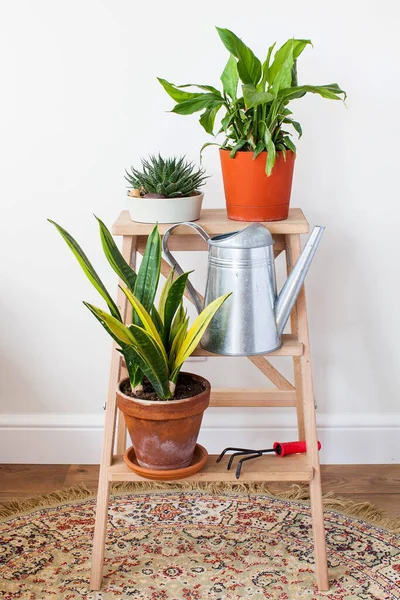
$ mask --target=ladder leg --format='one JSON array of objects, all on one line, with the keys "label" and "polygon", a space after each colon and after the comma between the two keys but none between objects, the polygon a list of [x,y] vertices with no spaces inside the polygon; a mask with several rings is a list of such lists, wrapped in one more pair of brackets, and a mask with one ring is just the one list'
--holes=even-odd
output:
[{"label": "ladder leg", "polygon": [[[311,365],[307,315],[304,285],[299,294],[296,306],[296,323],[298,339],[304,344],[304,353],[299,359],[296,386],[300,382],[304,419],[304,430],[307,447],[307,455],[314,472],[313,478],[310,483],[310,495],[313,535],[315,551],[315,564],[317,583],[320,590],[326,592],[329,588],[327,561],[326,544],[322,498],[321,480],[318,447]],[[290,235],[288,241],[289,255],[290,264],[294,264],[301,252],[300,235]]]},{"label": "ladder leg", "polygon": [[[296,392],[296,405],[298,429],[298,440],[305,440],[304,412],[304,408],[302,390],[301,372],[300,361],[300,357],[293,357],[294,380]],[[286,256],[287,274],[289,275],[295,262],[296,262],[298,254],[296,252],[296,248],[291,248],[291,236],[287,235],[286,237]],[[291,330],[292,334],[298,335],[298,324],[297,305],[295,305],[290,316]]]},{"label": "ladder leg", "polygon": [[[116,401],[116,387],[120,378],[121,366],[120,354],[116,350],[117,345],[113,342],[107,400],[106,404],[105,421],[98,490],[94,533],[91,570],[90,589],[97,592],[101,588],[104,556],[110,484],[108,480],[108,468],[112,464],[115,436],[117,408]],[[136,243],[136,238],[132,236],[123,236],[122,254],[130,265],[132,258],[132,253]],[[118,288],[117,303],[124,321],[127,321],[127,299],[122,290]]]}]

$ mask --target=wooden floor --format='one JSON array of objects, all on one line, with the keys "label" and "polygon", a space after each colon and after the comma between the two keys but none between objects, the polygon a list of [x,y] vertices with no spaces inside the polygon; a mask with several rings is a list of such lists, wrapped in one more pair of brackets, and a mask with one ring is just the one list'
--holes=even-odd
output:
[{"label": "wooden floor", "polygon": [[[400,465],[323,465],[322,470],[323,492],[331,491],[343,497],[352,499],[356,501],[369,501],[383,510],[389,515],[396,517],[400,517]],[[98,477],[98,465],[0,465],[0,503],[16,497],[22,498],[45,493],[78,484],[85,484],[89,489],[96,490]],[[286,484],[280,484],[280,488]]]}]

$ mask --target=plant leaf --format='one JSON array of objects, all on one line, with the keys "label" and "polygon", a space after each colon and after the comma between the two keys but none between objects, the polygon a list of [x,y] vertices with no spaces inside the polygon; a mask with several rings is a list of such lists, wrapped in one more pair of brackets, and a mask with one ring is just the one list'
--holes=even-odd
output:
[{"label": "plant leaf", "polygon": [[261,89],[261,91],[265,91],[266,84],[269,80],[269,71],[270,59],[274,48],[277,42],[273,42],[275,43],[273,44],[269,47],[266,59],[263,64],[262,69],[262,79],[259,85]]},{"label": "plant leaf", "polygon": [[286,118],[282,121],[285,123],[291,124],[294,128],[297,133],[299,138],[302,136],[302,129],[300,123],[289,118]]},{"label": "plant leaf", "polygon": [[86,255],[80,246],[70,234],[63,228],[55,222],[50,219],[47,220],[54,225],[61,235],[71,250],[78,261],[82,269],[92,284],[106,302],[112,315],[122,323],[122,319],[118,308],[105,287]]},{"label": "plant leaf", "polygon": [[184,100],[176,105],[171,112],[182,115],[187,115],[195,113],[207,108],[214,108],[221,105],[225,102],[222,97],[212,93],[204,93],[197,96],[191,99]]},{"label": "plant leaf", "polygon": [[246,84],[242,86],[244,100],[247,108],[252,108],[261,104],[266,104],[271,102],[275,99],[275,95],[271,93],[263,91],[258,91],[253,84]]},{"label": "plant leaf", "polygon": [[126,366],[128,373],[129,378],[132,389],[136,388],[143,380],[143,374],[139,367],[138,361],[137,354],[134,349],[130,346],[120,343],[121,349],[120,351],[124,357]]},{"label": "plant leaf", "polygon": [[[280,90],[278,97],[279,99],[287,101],[303,97],[307,92],[317,94],[324,98],[335,100],[346,100],[346,92],[339,87],[337,83],[327,84],[328,85],[316,86],[308,85],[292,87]],[[343,98],[339,97],[343,93]]]},{"label": "plant leaf", "polygon": [[112,333],[113,337],[117,339],[124,344],[131,345],[134,340],[130,332],[129,328],[120,321],[111,315],[99,308],[84,301],[84,305],[96,316],[103,326],[106,326]]},{"label": "plant leaf", "polygon": [[286,136],[284,138],[283,136],[283,141],[286,147],[290,150],[295,153],[296,152],[296,148],[290,137]]},{"label": "plant leaf", "polygon": [[134,289],[134,296],[143,306],[148,313],[152,309],[157,289],[160,274],[161,262],[161,242],[157,224],[148,237],[145,250],[138,273]]},{"label": "plant leaf", "polygon": [[169,289],[165,304],[164,317],[164,341],[166,345],[169,339],[171,326],[174,317],[178,309],[182,302],[183,296],[185,290],[188,277],[191,272],[186,272],[176,278]]},{"label": "plant leaf", "polygon": [[232,98],[232,100],[236,100],[237,96],[237,89],[239,77],[238,72],[237,66],[237,62],[233,54],[230,54],[228,61],[220,78],[223,85],[224,92]]},{"label": "plant leaf", "polygon": [[216,142],[208,142],[204,144],[203,145],[200,150],[200,162],[202,159],[202,154],[204,149],[209,146],[219,146],[220,148],[220,144]]},{"label": "plant leaf", "polygon": [[295,61],[307,45],[311,44],[311,40],[295,39],[289,39],[275,54],[274,60],[268,72],[268,80],[270,85],[276,94],[280,89],[292,87],[292,69]]},{"label": "plant leaf", "polygon": [[154,389],[160,398],[167,399],[171,397],[168,383],[169,381],[169,373],[167,361],[162,345],[161,348],[155,339],[146,331],[140,327],[135,325],[127,327],[106,312],[96,307],[85,302],[84,303],[105,327],[110,329],[114,336],[124,344],[130,345],[135,354],[135,358],[139,367],[143,373],[149,380]]},{"label": "plant leaf", "polygon": [[165,90],[174,101],[179,102],[197,97],[200,93],[194,93],[183,91],[180,87],[170,83],[164,79],[158,77],[158,80],[164,88]]},{"label": "plant leaf", "polygon": [[231,31],[227,29],[216,27],[217,31],[223,43],[229,52],[239,59],[237,66],[238,73],[243,83],[256,85],[260,79],[261,75],[261,63],[249,47],[248,47]]},{"label": "plant leaf", "polygon": [[183,363],[192,353],[196,347],[209,324],[211,320],[217,311],[225,301],[232,293],[229,293],[216,299],[209,304],[207,306],[194,321],[187,334],[179,350],[174,363],[174,369],[179,368]]},{"label": "plant leaf", "polygon": [[138,317],[144,329],[153,337],[164,353],[166,357],[165,349],[160,335],[149,313],[136,297],[126,288],[122,288],[123,293],[124,292]]},{"label": "plant leaf", "polygon": [[265,143],[268,154],[267,153],[266,167],[265,171],[266,171],[267,176],[270,176],[276,159],[276,150],[275,145],[272,139],[271,134],[268,127],[265,132]]},{"label": "plant leaf", "polygon": [[233,158],[234,158],[237,152],[248,143],[247,139],[241,139],[232,149],[230,153],[230,157]]},{"label": "plant leaf", "polygon": [[170,377],[168,365],[163,349],[149,333],[140,327],[135,325],[130,325],[130,332],[134,340],[134,348],[137,353],[137,358],[140,368],[149,381],[159,397],[165,400],[171,398],[171,393],[169,387],[169,381]]},{"label": "plant leaf", "polygon": [[137,355],[132,346],[124,343],[109,327],[106,323],[103,317],[103,311],[85,302],[84,303],[85,305],[92,313],[101,324],[106,331],[120,347],[120,352],[124,357],[129,377],[130,383],[132,388],[135,388],[138,384],[142,382],[143,375],[139,368],[137,361]]},{"label": "plant leaf", "polygon": [[199,121],[207,133],[213,135],[213,130],[216,116],[222,105],[221,103],[213,108],[207,108],[201,115]]},{"label": "plant leaf", "polygon": [[[188,323],[188,318],[185,318],[181,323],[174,337],[169,355],[169,366],[171,371],[174,371],[174,365],[176,356],[184,340],[187,333]],[[176,373],[174,378],[170,377],[171,380],[175,382],[176,381],[176,377],[178,373]]]},{"label": "plant leaf", "polygon": [[151,317],[154,324],[161,338],[162,339],[163,339],[164,333],[164,328],[163,323],[156,307],[154,304],[151,310]]},{"label": "plant leaf", "polygon": [[253,155],[253,160],[255,160],[260,153],[266,149],[264,141],[260,140],[257,144]]},{"label": "plant leaf", "polygon": [[104,223],[97,217],[95,217],[99,223],[101,240],[104,253],[110,265],[119,277],[132,292],[133,292],[137,276],[134,271],[126,261],[119,250],[110,232]]},{"label": "plant leaf", "polygon": [[162,289],[158,306],[158,313],[163,323],[164,321],[164,314],[165,304],[169,291],[174,280],[175,268],[173,267],[170,271]]},{"label": "plant leaf", "polygon": [[184,84],[176,87],[180,88],[178,89],[189,87],[198,87],[198,88],[218,95],[222,97],[220,91],[214,87],[209,85],[192,84],[190,83],[188,84]]}]

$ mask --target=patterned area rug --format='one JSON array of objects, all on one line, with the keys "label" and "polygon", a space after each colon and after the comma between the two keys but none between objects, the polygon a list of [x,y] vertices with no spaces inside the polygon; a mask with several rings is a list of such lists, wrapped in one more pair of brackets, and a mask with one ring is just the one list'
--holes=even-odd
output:
[{"label": "patterned area rug", "polygon": [[[0,598],[32,600],[62,599],[107,600],[121,599],[138,600],[234,600],[238,599],[315,600],[321,598],[333,600],[400,599],[400,535],[332,509],[336,507],[367,515],[376,522],[381,516],[368,505],[354,505],[327,497],[325,511],[331,590],[319,593],[314,578],[314,563],[309,504],[304,501],[272,497],[263,493],[251,493],[233,489],[229,491],[177,489],[138,491],[113,496],[110,505],[103,587],[102,592],[90,592],[88,583],[95,504],[95,500],[83,489],[48,496],[32,503],[14,503],[0,513],[4,521],[0,525]],[[300,487],[289,495],[302,496]],[[388,525],[399,528],[398,520]]]}]

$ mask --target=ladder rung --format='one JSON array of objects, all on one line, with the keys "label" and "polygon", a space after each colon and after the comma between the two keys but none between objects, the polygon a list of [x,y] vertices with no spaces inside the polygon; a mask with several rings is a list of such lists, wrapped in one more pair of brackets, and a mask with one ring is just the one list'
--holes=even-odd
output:
[{"label": "ladder rung", "polygon": [[[285,334],[281,337],[283,338],[283,343],[281,348],[275,351],[265,355],[266,356],[301,356],[303,353],[303,344],[299,342],[296,336],[292,334]],[[211,353],[204,349],[199,346],[197,346],[192,355],[195,356],[220,357],[225,355]]]},{"label": "ladder rung", "polygon": [[282,407],[292,407],[296,406],[296,390],[262,389],[234,388],[212,388],[211,393],[210,406],[215,407]]}]

